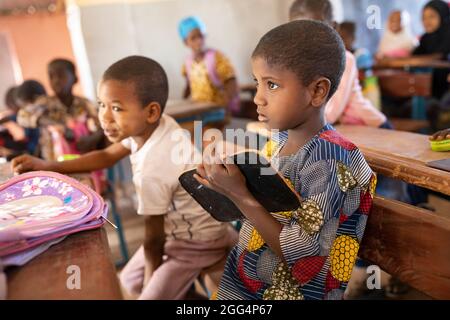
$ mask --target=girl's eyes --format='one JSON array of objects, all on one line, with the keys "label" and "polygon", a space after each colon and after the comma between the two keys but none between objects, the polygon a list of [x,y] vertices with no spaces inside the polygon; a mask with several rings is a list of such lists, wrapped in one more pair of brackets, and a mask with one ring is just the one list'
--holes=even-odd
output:
[{"label": "girl's eyes", "polygon": [[258,87],[258,80],[257,82],[256,78],[253,79],[256,87]]},{"label": "girl's eyes", "polygon": [[278,87],[280,86],[275,83],[271,81],[268,81],[268,86],[270,90],[274,90],[278,88],[280,88]]},{"label": "girl's eyes", "polygon": [[[113,111],[118,112],[122,111],[122,108],[119,106],[112,106],[111,109]],[[99,101],[98,100],[97,104],[99,108],[105,108],[106,106],[105,104]]]}]

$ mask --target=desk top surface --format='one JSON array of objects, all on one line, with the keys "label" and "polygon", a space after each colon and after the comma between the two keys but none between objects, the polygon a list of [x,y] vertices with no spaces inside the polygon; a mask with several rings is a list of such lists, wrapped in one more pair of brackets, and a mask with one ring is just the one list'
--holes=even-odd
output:
[{"label": "desk top surface", "polygon": [[377,172],[394,178],[398,178],[410,183],[449,195],[450,195],[450,172],[429,167],[427,163],[433,161],[446,159],[450,159],[450,152],[436,152],[431,150],[428,136],[409,132],[391,130],[375,128],[364,126],[351,126],[339,125],[335,128],[351,141],[356,144],[363,153],[366,159],[373,169]]},{"label": "desk top surface", "polygon": [[165,108],[164,112],[169,115],[177,119],[197,115],[205,112],[224,109],[226,108],[212,103],[200,103],[194,102],[187,100],[169,100]]},{"label": "desk top surface", "polygon": [[[436,152],[431,150],[428,136],[409,132],[375,128],[366,126],[355,126],[337,125],[336,129],[356,145],[361,150],[370,166],[378,173],[394,178],[401,179],[407,182],[449,195],[450,195],[450,172],[429,167],[427,163],[433,161],[446,159],[450,159],[450,152]],[[258,122],[252,122],[247,125],[247,130],[252,131],[267,136],[270,134],[262,123]]]},{"label": "desk top surface", "polygon": [[[7,298],[12,300],[33,299],[51,300],[56,299],[66,300],[71,299],[123,299],[120,289],[115,268],[112,261],[105,230],[101,228],[93,230],[80,232],[69,236],[61,242],[51,247],[46,251],[35,258],[22,267],[13,267],[6,270],[8,282],[8,293]],[[70,285],[76,284],[74,276],[77,271],[73,270],[79,270],[79,280],[80,290]]]},{"label": "desk top surface", "polygon": [[365,126],[357,126],[337,125],[336,129],[359,147],[372,150],[383,153],[387,153],[397,157],[424,164],[428,162],[438,160],[450,158],[450,152],[436,152],[431,150],[429,140],[427,135],[401,131],[382,129]]}]

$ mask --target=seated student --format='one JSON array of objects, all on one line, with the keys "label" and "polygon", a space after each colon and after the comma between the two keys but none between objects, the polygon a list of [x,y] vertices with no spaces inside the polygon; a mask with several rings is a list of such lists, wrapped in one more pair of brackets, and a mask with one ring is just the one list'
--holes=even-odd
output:
[{"label": "seated student", "polygon": [[201,270],[215,264],[223,258],[235,241],[235,234],[226,225],[215,220],[195,202],[179,183],[178,178],[183,172],[195,166],[184,162],[174,156],[173,149],[181,147],[192,159],[197,152],[188,137],[183,134],[178,135],[178,140],[174,138],[181,129],[174,119],[163,113],[168,96],[168,85],[166,73],[158,63],[151,59],[139,56],[130,56],[115,63],[106,70],[98,87],[99,119],[105,134],[112,144],[105,149],[86,153],[77,159],[62,162],[46,161],[28,156],[20,156],[12,161],[14,172],[23,172],[33,170],[46,170],[64,173],[85,172],[110,167],[129,154],[132,165],[133,179],[138,199],[138,214],[145,216],[145,239],[143,244],[122,271],[120,278],[123,286],[130,294],[139,295],[139,299],[182,299]]},{"label": "seated student", "polygon": [[338,26],[337,30],[341,37],[344,43],[346,50],[352,53],[356,52],[355,51],[354,44],[356,35],[355,34],[356,30],[356,26],[354,22],[349,21],[345,21],[341,23]]},{"label": "seated student", "polygon": [[394,10],[390,14],[382,37],[378,48],[377,57],[378,59],[387,58],[403,58],[411,55],[411,53],[418,44],[416,37],[411,33],[410,26],[410,19],[409,15],[406,11]]},{"label": "seated student", "polygon": [[14,125],[15,130],[20,138],[14,138],[18,141],[22,141],[26,144],[25,151],[30,154],[36,155],[40,155],[39,139],[40,141],[40,132],[39,127],[35,124],[35,120],[39,117],[39,110],[35,108],[35,102],[46,96],[46,91],[42,84],[35,80],[26,80],[19,86],[17,88],[13,94],[14,102],[18,107],[14,122],[10,123]]},{"label": "seated student", "polygon": [[[358,78],[358,71],[354,56],[348,51],[346,51],[346,61],[345,70],[340,84],[335,95],[329,101],[325,109],[325,117],[327,122],[333,124],[338,122],[344,124],[365,125],[374,127],[389,128],[391,127],[384,114],[378,110],[363,96],[360,84]],[[324,22],[334,26],[333,17],[332,6],[329,0],[297,0],[291,5],[289,13],[290,20],[312,19]]]},{"label": "seated student", "polygon": [[[445,1],[439,0],[431,0],[423,8],[422,18],[425,34],[421,37],[419,46],[413,51],[413,55],[419,55],[426,58],[450,61],[450,10],[449,6]],[[449,73],[449,69],[435,69],[433,72],[433,86],[432,91],[435,98],[440,99],[449,88],[447,80]]]},{"label": "seated student", "polygon": [[344,42],[347,51],[352,53],[355,57],[357,68],[359,72],[358,77],[361,83],[362,91],[363,96],[368,99],[371,104],[379,111],[381,108],[381,96],[377,78],[373,73],[373,61],[372,54],[366,48],[355,48],[354,43],[356,35],[356,23],[349,21],[344,21],[337,26],[337,30]]},{"label": "seated student", "polygon": [[237,83],[235,72],[230,62],[222,53],[217,50],[205,47],[205,26],[199,18],[190,16],[182,20],[179,25],[179,33],[186,46],[192,51],[183,65],[182,73],[188,82],[184,94],[184,98],[191,97],[192,100],[198,102],[212,102],[222,106],[227,106],[229,115],[234,114],[239,112],[239,89]]},{"label": "seated student", "polygon": [[[37,103],[43,105],[46,111],[40,120],[42,125],[52,125],[52,129],[58,128],[59,135],[55,134],[55,130],[47,130],[43,131],[43,136],[45,147],[43,154],[44,159],[53,160],[62,155],[54,153],[78,154],[97,149],[105,139],[98,123],[96,109],[94,105],[87,99],[73,94],[73,87],[78,80],[77,79],[74,63],[66,59],[54,59],[48,65],[48,75],[51,87],[55,95],[47,97],[38,101]],[[61,144],[60,150],[56,153],[57,148],[54,144]]]},{"label": "seated student", "polygon": [[217,295],[219,299],[341,299],[350,276],[371,207],[376,178],[356,146],[338,133],[323,118],[325,105],[336,91],[345,67],[345,51],[344,44],[335,30],[328,25],[317,21],[301,20],[282,25],[271,30],[261,38],[252,55],[252,69],[257,84],[256,103],[260,121],[265,122],[268,128],[289,132],[288,138],[273,152],[271,161],[302,197],[300,209],[292,212],[269,212],[257,202],[247,188],[245,178],[235,164],[219,163],[204,163],[198,167],[196,178],[200,183],[223,194],[233,201],[245,216],[240,233],[240,240],[229,256]]},{"label": "seated student", "polygon": [[5,110],[0,113],[0,157],[5,157],[10,158],[17,154],[26,150],[25,134],[23,128],[17,125],[16,121],[17,119],[17,114],[19,107],[15,100],[17,90],[17,86],[13,86],[8,89],[5,95]]}]

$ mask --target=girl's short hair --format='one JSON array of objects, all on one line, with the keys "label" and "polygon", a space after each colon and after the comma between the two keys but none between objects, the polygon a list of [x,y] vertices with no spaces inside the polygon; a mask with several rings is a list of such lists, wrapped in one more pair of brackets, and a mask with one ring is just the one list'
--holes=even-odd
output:
[{"label": "girl's short hair", "polygon": [[327,24],[321,22],[310,20],[299,20],[284,24],[273,29],[263,36],[256,47],[252,55],[253,58],[258,57],[264,58],[269,65],[282,67],[295,73],[304,85],[308,85],[313,81],[319,77],[324,77],[330,80],[331,84],[330,91],[328,98],[332,96],[337,89],[344,71],[346,58],[345,48],[342,40],[338,33],[331,27]]}]

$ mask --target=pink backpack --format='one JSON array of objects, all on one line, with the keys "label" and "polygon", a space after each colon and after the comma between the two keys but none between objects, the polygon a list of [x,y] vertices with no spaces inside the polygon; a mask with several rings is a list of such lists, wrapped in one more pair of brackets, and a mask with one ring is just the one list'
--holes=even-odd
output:
[{"label": "pink backpack", "polygon": [[[216,55],[217,51],[213,49],[207,49],[205,55],[204,59],[208,74],[208,76],[212,84],[220,91],[224,91],[224,86],[217,73],[216,66]],[[237,92],[233,98],[232,98],[227,107],[233,113],[239,112],[239,93]],[[188,79],[190,79],[190,74],[194,60],[193,55],[189,55],[185,62],[186,71]]]},{"label": "pink backpack", "polygon": [[54,172],[37,171],[20,175],[12,178],[0,186],[0,259],[13,254],[28,252],[38,246],[76,232],[101,227],[106,220],[107,207],[102,198],[91,189],[71,178]]}]

